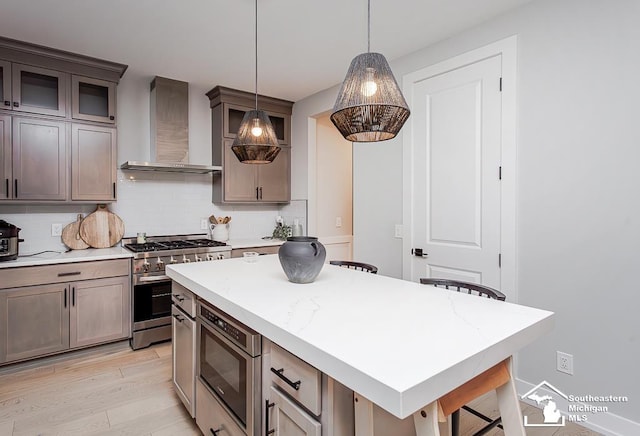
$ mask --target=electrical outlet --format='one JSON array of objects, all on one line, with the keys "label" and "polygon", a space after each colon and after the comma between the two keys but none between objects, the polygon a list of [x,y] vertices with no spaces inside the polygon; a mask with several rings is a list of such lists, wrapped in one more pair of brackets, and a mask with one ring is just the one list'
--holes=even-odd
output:
[{"label": "electrical outlet", "polygon": [[403,225],[399,224],[396,224],[395,226],[395,230],[394,237],[397,238],[403,238]]},{"label": "electrical outlet", "polygon": [[203,230],[207,230],[208,228],[207,219],[202,218],[200,224],[200,229]]},{"label": "electrical outlet", "polygon": [[573,355],[558,351],[557,352],[557,370],[566,374],[573,375]]},{"label": "electrical outlet", "polygon": [[58,223],[53,223],[51,226],[51,236],[55,237],[56,236],[61,236],[62,230],[62,224]]},{"label": "electrical outlet", "polygon": [[342,227],[342,218],[340,217],[336,217],[335,222],[335,227],[338,228]]}]

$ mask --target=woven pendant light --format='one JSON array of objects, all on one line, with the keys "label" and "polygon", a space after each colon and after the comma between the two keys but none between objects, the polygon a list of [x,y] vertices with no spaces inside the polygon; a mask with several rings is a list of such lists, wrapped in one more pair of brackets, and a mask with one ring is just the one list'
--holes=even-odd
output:
[{"label": "woven pendant light", "polygon": [[360,54],[353,59],[340,90],[330,119],[346,140],[354,142],[373,142],[382,141],[394,138],[400,130],[410,115],[410,111],[390,68],[388,62],[382,54],[370,52],[370,0],[368,0],[368,52]]},{"label": "woven pendant light", "polygon": [[258,110],[257,74],[257,47],[258,39],[257,24],[258,20],[257,15],[258,9],[256,0],[255,7],[255,110],[247,111],[244,116],[237,133],[231,148],[234,153],[240,162],[248,164],[267,164],[272,162],[279,153],[281,148],[279,144],[274,130],[268,115],[263,110]]}]

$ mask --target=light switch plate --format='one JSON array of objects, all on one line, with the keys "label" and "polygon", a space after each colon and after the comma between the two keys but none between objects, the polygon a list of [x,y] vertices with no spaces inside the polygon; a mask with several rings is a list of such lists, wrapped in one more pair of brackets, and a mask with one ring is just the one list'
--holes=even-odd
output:
[{"label": "light switch plate", "polygon": [[395,227],[394,237],[397,238],[403,238],[403,225],[399,224],[396,224]]}]

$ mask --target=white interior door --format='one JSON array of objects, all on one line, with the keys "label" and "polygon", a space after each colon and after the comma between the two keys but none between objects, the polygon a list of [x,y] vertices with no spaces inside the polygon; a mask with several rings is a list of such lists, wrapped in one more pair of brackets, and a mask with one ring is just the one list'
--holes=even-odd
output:
[{"label": "white interior door", "polygon": [[412,102],[411,175],[411,218],[410,223],[411,247],[424,249],[425,257],[411,256],[410,275],[415,282],[422,277],[448,278],[485,284],[500,289],[500,221],[501,99],[500,92],[501,56],[497,55],[444,73],[425,78],[413,84],[410,98]]}]

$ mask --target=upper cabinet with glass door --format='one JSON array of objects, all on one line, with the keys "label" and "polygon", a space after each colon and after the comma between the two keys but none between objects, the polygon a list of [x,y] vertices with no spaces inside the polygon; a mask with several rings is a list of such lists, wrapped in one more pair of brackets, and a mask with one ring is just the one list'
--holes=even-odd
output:
[{"label": "upper cabinet with glass door", "polygon": [[12,68],[12,87],[11,110],[47,115],[66,117],[66,100],[69,77],[68,73],[32,66],[13,63]]},{"label": "upper cabinet with glass door", "polygon": [[[223,132],[225,138],[235,138],[240,126],[242,119],[247,111],[255,109],[255,107],[245,106],[234,104],[224,103],[223,108],[224,112],[223,117],[224,121]],[[268,110],[265,110],[271,122],[279,144],[282,145],[290,145],[290,140],[289,136],[290,132],[290,114],[283,114]]]},{"label": "upper cabinet with glass door", "polygon": [[10,109],[11,105],[11,66],[10,62],[0,60],[0,109]]},{"label": "upper cabinet with glass door", "polygon": [[72,78],[72,118],[80,120],[109,123],[114,124],[116,117],[116,83],[98,79],[73,75]]}]

